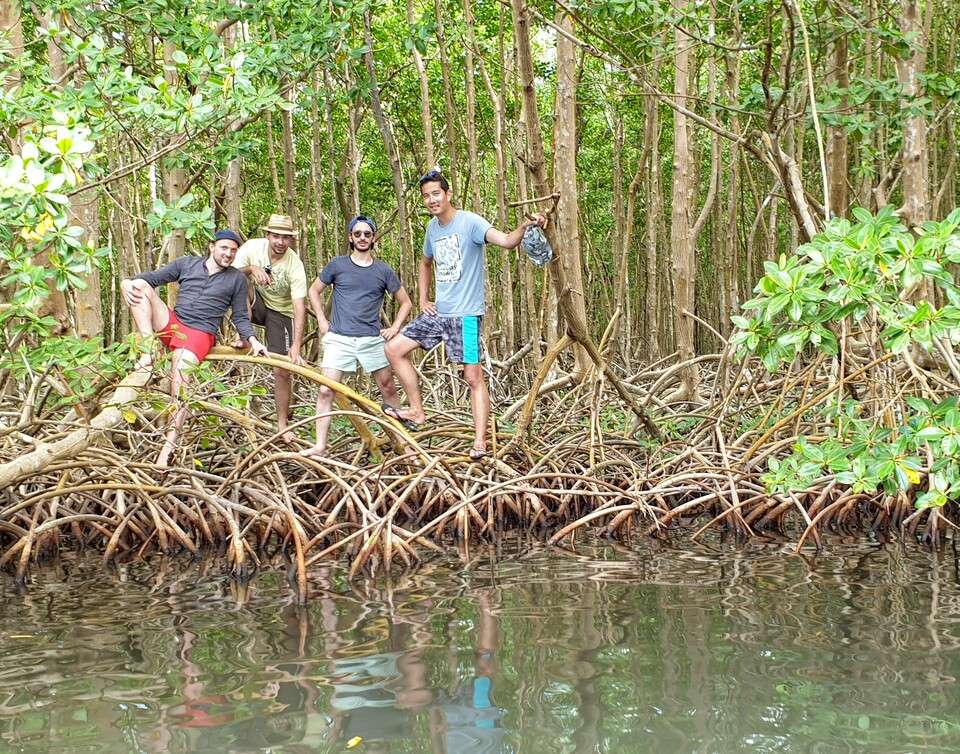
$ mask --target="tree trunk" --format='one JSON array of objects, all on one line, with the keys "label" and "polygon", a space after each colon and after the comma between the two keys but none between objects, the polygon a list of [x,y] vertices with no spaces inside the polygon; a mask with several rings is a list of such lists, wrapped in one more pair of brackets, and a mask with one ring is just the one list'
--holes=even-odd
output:
[{"label": "tree trunk", "polygon": [[646,345],[644,354],[651,363],[660,357],[660,339],[659,314],[661,310],[659,298],[660,291],[659,284],[660,266],[658,262],[658,219],[662,206],[659,141],[659,113],[657,101],[648,97],[647,102],[646,124],[647,136],[650,140],[649,168],[646,173],[646,197],[647,205],[645,215],[645,260],[646,282],[645,291]]},{"label": "tree trunk", "polygon": [[[296,163],[295,146],[293,132],[293,120],[292,111],[284,109],[281,114],[283,144],[284,188],[285,192],[283,205],[287,215],[291,217],[295,228],[299,227],[299,212],[297,204],[296,183]],[[292,104],[294,100],[294,87],[287,90],[286,97]]]},{"label": "tree trunk", "polygon": [[[923,113],[918,112],[905,118],[903,128],[902,169],[903,204],[899,214],[908,227],[915,227],[928,218],[929,205],[927,182],[928,174],[927,151],[927,126]],[[913,100],[920,95],[920,77],[925,73],[926,43],[922,31],[919,0],[901,0],[900,31],[911,40],[911,53],[909,57],[896,60],[897,74],[901,86],[903,109],[913,108]]]},{"label": "tree trunk", "polygon": [[[9,53],[15,58],[22,54],[24,49],[21,20],[20,21],[21,11],[19,0],[4,0],[0,5],[0,37],[4,38],[9,48]],[[12,70],[7,75],[3,83],[4,88],[8,90],[20,84],[20,75],[18,71]]]},{"label": "tree trunk", "polygon": [[[357,135],[359,128],[359,107],[353,103],[348,103],[348,112],[347,151],[346,153],[350,180],[350,209],[347,219],[360,213],[359,176],[361,157],[357,144]],[[354,83],[348,62],[344,67],[347,90],[353,89]],[[389,153],[387,159],[391,159]]]},{"label": "tree trunk", "polygon": [[[729,146],[729,165],[727,174],[725,230],[721,234],[723,295],[722,296],[720,331],[723,335],[728,335],[732,327],[730,319],[739,309],[738,271],[739,267],[739,254],[738,233],[740,190],[740,166],[741,152],[740,145],[734,143]],[[740,55],[729,53],[726,57],[726,70],[725,87],[728,101],[735,101],[739,93],[740,81]],[[742,33],[738,6],[733,6],[734,43],[740,45],[742,38]],[[730,117],[730,126],[733,133],[740,133],[739,115],[735,110]]]},{"label": "tree trunk", "polygon": [[466,30],[465,67],[466,127],[469,167],[470,173],[470,209],[474,212],[480,212],[481,207],[480,196],[480,177],[478,163],[476,125],[476,102],[474,60],[474,50],[475,44],[471,0],[463,0],[464,14],[464,22]]},{"label": "tree trunk", "polygon": [[[849,208],[848,187],[849,142],[846,128],[842,126],[832,126],[829,131],[828,160],[830,207],[832,216],[845,217]],[[846,34],[841,34],[834,45],[834,68],[836,72],[836,86],[841,89],[846,89],[849,85],[848,40]],[[841,96],[839,107],[843,109],[846,104],[846,96]]]},{"label": "tree trunk", "polygon": [[315,189],[314,216],[314,242],[315,267],[319,272],[326,258],[326,235],[322,171],[323,157],[321,149],[320,117],[319,112],[320,82],[319,74],[315,71],[313,75],[313,94],[311,102],[310,180]]},{"label": "tree trunk", "polygon": [[443,13],[441,0],[434,0],[437,43],[439,49],[444,96],[446,140],[449,164],[445,173],[448,178],[455,199],[459,200],[458,161],[456,143],[456,113],[450,76],[450,66],[448,58],[443,19]]},{"label": "tree trunk", "polygon": [[[424,141],[424,163],[420,166],[424,172],[434,168],[436,164],[436,158],[432,130],[432,116],[430,102],[429,80],[426,73],[426,68],[422,57],[417,47],[413,46],[411,52],[418,77],[420,96],[420,107],[421,123]],[[407,0],[406,9],[408,27],[413,28],[415,21],[414,7],[413,0]]]},{"label": "tree trunk", "polygon": [[[226,217],[226,226],[237,232],[241,232],[241,178],[242,160],[239,156],[228,161],[224,185],[224,199],[223,206]],[[228,62],[231,57],[237,38],[238,26],[232,25],[223,32],[222,39],[224,59]]]},{"label": "tree trunk", "polygon": [[[692,361],[695,355],[694,340],[694,320],[687,314],[695,311],[696,250],[692,230],[694,224],[692,201],[694,188],[692,178],[692,156],[689,148],[687,115],[674,110],[674,142],[671,239],[672,254],[671,269],[673,292],[673,316],[676,344],[680,362]],[[690,39],[677,25],[674,30],[674,93],[678,104],[686,105],[689,88],[690,72]],[[691,363],[680,372],[681,386],[675,398],[690,400],[696,398],[699,379],[698,367]],[[673,0],[674,11],[680,14],[685,6],[682,0]]]},{"label": "tree trunk", "polygon": [[273,193],[273,208],[279,210],[283,205],[276,154],[273,125],[273,116],[272,112],[265,113],[266,127],[266,135],[269,169],[272,183]]},{"label": "tree trunk", "polygon": [[[332,191],[340,211],[341,222],[334,225],[333,232],[333,249],[338,249],[341,254],[346,253],[349,248],[346,235],[346,225],[352,215],[346,197],[345,181],[342,172],[338,171],[334,138],[334,130],[331,126],[326,129],[328,166]],[[333,124],[333,112],[331,102],[331,94],[334,90],[333,80],[328,70],[324,70],[324,78],[327,94],[325,98],[324,109],[325,120],[327,124]]]},{"label": "tree trunk", "polygon": [[374,42],[371,30],[371,13],[369,9],[364,15],[364,29],[366,48],[364,55],[369,81],[372,110],[383,140],[386,153],[390,163],[394,192],[397,198],[399,231],[401,251],[400,269],[406,269],[413,256],[409,228],[409,216],[406,204],[404,180],[400,162],[393,135],[392,127],[382,107],[373,54]]},{"label": "tree trunk", "polygon": [[[506,198],[508,177],[505,155],[509,147],[506,141],[506,116],[503,102],[493,85],[482,58],[479,58],[479,65],[483,80],[494,111],[494,133],[493,146],[495,155],[497,218],[498,228],[507,229],[509,222],[508,210]],[[501,291],[503,318],[501,325],[503,352],[510,355],[515,349],[515,316],[512,265],[513,250],[501,250]]]},{"label": "tree trunk", "polygon": [[[85,280],[86,287],[75,291],[73,300],[75,313],[74,320],[76,335],[83,338],[89,338],[103,335],[103,319],[99,269],[95,262],[89,275]],[[96,247],[99,242],[99,191],[87,191],[71,197],[69,204],[69,214],[70,224],[82,229],[83,233],[78,240],[89,246]],[[67,73],[60,49],[51,37],[48,43],[49,68],[52,81],[61,81],[58,88],[74,83],[63,79]]]},{"label": "tree trunk", "polygon": [[[562,260],[566,252],[554,225],[548,225],[545,231],[547,238],[560,260],[550,264],[552,286],[563,313],[569,336],[584,348],[599,372],[603,373],[608,381],[650,435],[658,439],[663,439],[661,433],[618,376],[604,361],[589,333],[585,317],[581,316],[583,309],[582,297],[579,306],[571,299],[576,295],[584,296],[584,291],[573,292],[565,279],[565,268]],[[522,89],[526,111],[527,139],[529,148],[528,167],[534,180],[534,189],[539,197],[551,195],[546,175],[544,147],[535,92],[535,81],[527,12],[524,0],[511,0]],[[575,149],[575,142],[564,147]],[[561,89],[558,85],[558,99],[561,95]],[[526,427],[518,427],[518,431],[525,431]],[[558,71],[558,82],[562,79]],[[562,55],[558,54],[558,62]]]},{"label": "tree trunk", "polygon": [[[557,39],[557,86],[555,106],[554,179],[559,197],[556,214],[556,231],[563,253],[560,257],[568,293],[564,313],[570,310],[573,316],[586,325],[587,321],[585,299],[586,293],[583,276],[579,224],[579,201],[576,169],[577,131],[576,90],[578,81],[576,61],[576,49],[572,39],[561,33]],[[574,349],[576,374],[584,374],[590,363],[588,355],[579,344]],[[562,12],[557,17],[558,26],[572,35],[574,29],[572,17]]]}]

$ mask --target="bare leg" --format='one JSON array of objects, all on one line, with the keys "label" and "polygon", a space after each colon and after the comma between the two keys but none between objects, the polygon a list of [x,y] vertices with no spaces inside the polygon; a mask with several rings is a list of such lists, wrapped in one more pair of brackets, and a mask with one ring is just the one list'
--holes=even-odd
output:
[{"label": "bare leg", "polygon": [[399,408],[400,404],[400,399],[396,387],[392,368],[388,366],[375,371],[373,375],[384,402],[388,405]]},{"label": "bare leg", "polygon": [[171,455],[176,447],[178,434],[186,418],[188,411],[187,407],[180,404],[180,390],[187,380],[182,370],[186,367],[193,366],[199,363],[196,355],[185,349],[178,349],[173,352],[171,376],[171,394],[174,405],[174,412],[165,436],[164,442],[156,463],[160,466],[167,466]]},{"label": "bare leg", "polygon": [[275,384],[275,400],[277,411],[278,430],[281,434],[281,440],[289,445],[296,442],[296,436],[292,431],[287,430],[289,410],[291,398],[293,377],[291,373],[284,369],[275,368],[274,372]]},{"label": "bare leg", "polygon": [[[316,421],[316,442],[312,447],[302,451],[302,455],[309,457],[323,457],[326,453],[327,438],[331,419],[330,412],[334,397],[334,391],[326,385],[320,385],[316,409],[318,417]],[[330,379],[340,381],[343,373],[338,369],[324,368],[321,373]]]},{"label": "bare leg", "polygon": [[395,374],[406,394],[410,409],[399,411],[402,417],[418,423],[425,421],[426,417],[423,407],[418,375],[412,363],[410,355],[416,348],[420,347],[417,342],[402,335],[397,335],[388,342],[385,349],[386,354]]},{"label": "bare leg", "polygon": [[[134,290],[141,295],[138,303],[130,306],[131,315],[140,335],[145,338],[149,338],[166,326],[169,318],[169,311],[166,304],[160,298],[152,287],[143,280],[137,279],[132,282]],[[146,368],[152,366],[152,355],[148,352],[141,357],[137,364],[136,369]]]},{"label": "bare leg", "polygon": [[490,404],[489,395],[484,375],[480,364],[464,364],[464,377],[469,386],[471,395],[471,411],[474,419],[475,435],[473,448],[478,451],[486,451],[486,434],[490,410]]}]

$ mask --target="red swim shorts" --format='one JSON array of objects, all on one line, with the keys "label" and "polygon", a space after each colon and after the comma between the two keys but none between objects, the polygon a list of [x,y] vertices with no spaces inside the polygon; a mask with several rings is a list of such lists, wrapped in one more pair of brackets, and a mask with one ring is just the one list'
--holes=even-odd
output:
[{"label": "red swim shorts", "polygon": [[181,322],[173,310],[168,308],[168,322],[157,334],[162,343],[170,350],[185,349],[193,353],[201,363],[215,343],[215,337],[210,334],[190,327]]}]

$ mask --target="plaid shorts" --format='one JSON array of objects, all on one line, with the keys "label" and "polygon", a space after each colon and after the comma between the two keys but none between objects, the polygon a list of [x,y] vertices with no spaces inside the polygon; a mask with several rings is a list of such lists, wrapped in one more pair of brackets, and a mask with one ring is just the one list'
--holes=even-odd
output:
[{"label": "plaid shorts", "polygon": [[451,362],[465,364],[480,364],[480,335],[482,316],[447,317],[436,315],[421,314],[402,330],[402,334],[415,341],[426,350],[430,350],[442,340],[445,345],[447,357]]}]

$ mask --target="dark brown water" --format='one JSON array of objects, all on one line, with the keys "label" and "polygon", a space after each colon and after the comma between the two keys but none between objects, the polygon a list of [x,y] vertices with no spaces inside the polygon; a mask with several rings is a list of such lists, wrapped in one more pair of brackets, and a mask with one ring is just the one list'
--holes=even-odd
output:
[{"label": "dark brown water", "polygon": [[952,548],[935,553],[911,547],[832,543],[828,553],[806,560],[776,546],[672,550],[647,545],[628,551],[590,545],[572,554],[541,548],[522,556],[477,554],[466,563],[456,557],[430,564],[404,580],[348,583],[336,568],[311,573],[312,599],[304,609],[295,606],[283,574],[262,574],[243,590],[213,567],[179,562],[104,574],[96,559],[72,559],[34,574],[28,593],[19,592],[7,576],[0,584],[0,752],[342,752],[358,736],[353,752],[711,752],[960,751],[960,594],[956,554]]}]

